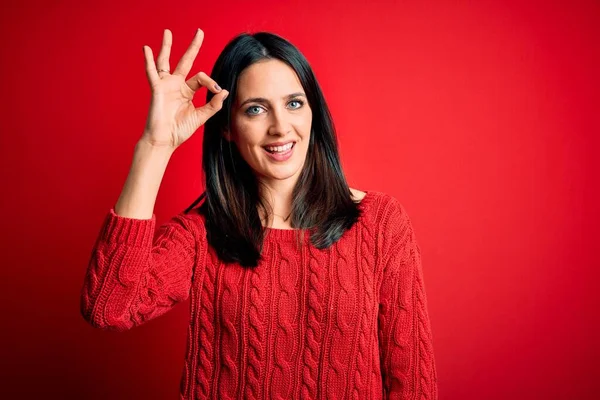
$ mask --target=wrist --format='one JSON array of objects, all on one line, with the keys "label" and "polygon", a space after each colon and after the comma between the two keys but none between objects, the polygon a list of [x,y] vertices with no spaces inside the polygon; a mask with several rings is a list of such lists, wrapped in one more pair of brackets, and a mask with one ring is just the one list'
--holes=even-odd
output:
[{"label": "wrist", "polygon": [[140,139],[135,146],[135,152],[141,152],[148,153],[153,155],[170,157],[176,149],[172,146],[163,144],[154,144],[144,139]]}]

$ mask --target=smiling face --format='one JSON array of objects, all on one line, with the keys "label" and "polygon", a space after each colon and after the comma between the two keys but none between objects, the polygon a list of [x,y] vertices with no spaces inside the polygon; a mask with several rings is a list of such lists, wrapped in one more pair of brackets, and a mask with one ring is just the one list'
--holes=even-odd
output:
[{"label": "smiling face", "polygon": [[[270,59],[255,63],[244,70],[238,79],[236,98],[232,107],[232,117],[231,132],[226,132],[226,138],[234,142],[243,158],[251,167],[259,180],[268,183],[274,180],[290,180],[295,183],[303,167],[306,157],[311,130],[312,112],[301,84],[295,71],[286,64],[278,60]],[[270,152],[265,148],[277,143],[289,144]],[[288,148],[290,143],[294,143],[290,151]]]}]

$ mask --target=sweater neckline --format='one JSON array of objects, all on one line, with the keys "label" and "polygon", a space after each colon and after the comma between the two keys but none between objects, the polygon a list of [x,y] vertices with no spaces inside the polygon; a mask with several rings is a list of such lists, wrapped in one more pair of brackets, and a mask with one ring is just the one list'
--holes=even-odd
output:
[{"label": "sweater neckline", "polygon": [[[283,241],[287,241],[296,240],[298,232],[303,230],[301,229],[291,229],[281,228],[263,227],[266,233],[265,240]],[[374,192],[372,191],[365,190],[365,195],[358,204],[358,205],[361,210],[361,215],[358,220],[358,223],[362,222],[366,215],[365,211],[367,207],[374,197]],[[308,230],[304,230],[304,235],[308,235]]]}]

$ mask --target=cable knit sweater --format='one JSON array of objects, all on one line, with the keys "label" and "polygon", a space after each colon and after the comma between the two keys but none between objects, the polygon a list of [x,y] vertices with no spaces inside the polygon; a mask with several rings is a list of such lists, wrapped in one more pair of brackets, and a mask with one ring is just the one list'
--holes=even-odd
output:
[{"label": "cable knit sweater", "polygon": [[437,399],[437,377],[419,247],[408,215],[397,199],[381,192],[368,191],[360,204],[364,215],[330,249],[320,250],[309,244],[297,248],[295,230],[267,228],[264,250],[265,260],[254,270],[220,262],[214,250],[207,242],[203,216],[197,212],[177,215],[156,229],[156,215],[149,219],[135,219],[118,216],[112,207],[107,215],[92,253],[81,293],[81,312],[87,322],[97,328],[121,331],[140,325],[162,315],[178,303],[189,298],[191,316],[185,362],[180,387],[180,399]]}]

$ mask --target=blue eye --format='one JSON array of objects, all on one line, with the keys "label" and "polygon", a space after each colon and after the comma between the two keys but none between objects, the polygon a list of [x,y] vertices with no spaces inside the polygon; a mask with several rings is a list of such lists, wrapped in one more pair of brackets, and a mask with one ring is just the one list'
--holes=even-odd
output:
[{"label": "blue eye", "polygon": [[[255,109],[262,109],[262,107],[258,106],[251,106],[247,108],[245,112],[247,115],[254,116],[261,114],[257,112],[250,112],[250,110]],[[299,103],[299,106],[295,107],[292,108],[293,110],[301,108],[304,104],[304,101],[300,100],[292,100],[287,104],[295,103]]]},{"label": "blue eye", "polygon": [[301,104],[297,107],[295,108],[301,108],[304,104],[304,102],[300,100],[293,100],[289,103],[297,103]]},{"label": "blue eye", "polygon": [[259,115],[256,113],[249,112],[249,110],[258,108],[262,108],[257,106],[256,106],[253,106],[249,107],[246,111],[247,114],[252,115]]}]

